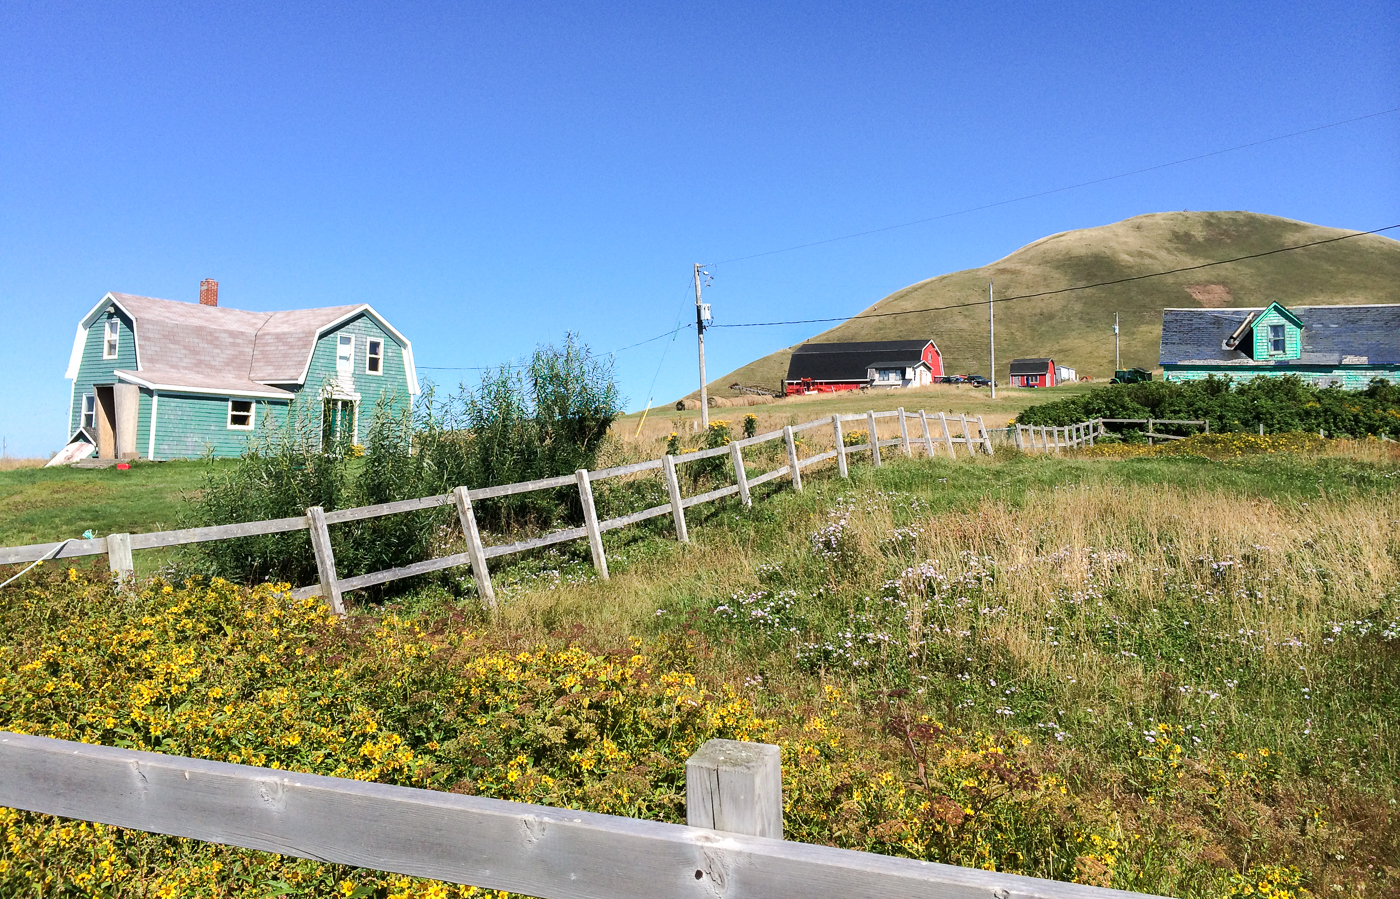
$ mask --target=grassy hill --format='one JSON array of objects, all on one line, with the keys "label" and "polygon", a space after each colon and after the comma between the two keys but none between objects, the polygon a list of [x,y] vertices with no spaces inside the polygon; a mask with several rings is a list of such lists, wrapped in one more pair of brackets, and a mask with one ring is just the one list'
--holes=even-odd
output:
[{"label": "grassy hill", "polygon": [[[1162,309],[1170,307],[1210,307],[1313,304],[1400,303],[1400,242],[1374,234],[1341,242],[1135,282],[1045,297],[999,302],[996,309],[998,380],[1008,384],[1008,364],[1013,358],[1047,356],[1095,378],[1111,376],[1113,365],[1113,315],[1120,313],[1122,365],[1157,367]],[[859,313],[892,312],[964,303],[986,297],[987,280],[994,278],[999,299],[1196,265],[1339,236],[1353,232],[1249,212],[1158,212],[1095,228],[1064,232],[1040,239],[986,266],[933,277],[891,294]],[[872,319],[852,319],[812,338],[816,341],[881,340],[929,336],[940,346],[950,373],[986,372],[988,363],[987,308],[982,306]],[[709,390],[728,396],[727,384],[776,385],[786,373],[791,347],[777,351],[714,380]]]}]

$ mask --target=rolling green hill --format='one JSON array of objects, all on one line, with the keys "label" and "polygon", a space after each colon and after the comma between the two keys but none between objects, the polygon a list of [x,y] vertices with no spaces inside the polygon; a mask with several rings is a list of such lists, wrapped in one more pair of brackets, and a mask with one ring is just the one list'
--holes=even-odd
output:
[{"label": "rolling green hill", "polygon": [[[899,290],[864,310],[861,314],[919,309],[984,300],[989,279],[995,279],[998,381],[1009,384],[1008,365],[1013,358],[1049,356],[1087,376],[1111,377],[1113,366],[1113,315],[1120,313],[1122,366],[1156,368],[1164,307],[1206,307],[1321,304],[1400,303],[1400,242],[1374,235],[1177,274],[1051,296],[999,302],[1003,298],[1147,274],[1263,252],[1353,232],[1243,211],[1154,213],[1095,228],[1064,232],[1040,239],[989,265],[934,277]],[[812,338],[817,342],[931,337],[942,351],[948,373],[986,372],[989,358],[986,305],[871,319],[854,318]],[[709,388],[718,395],[730,395],[728,384],[776,386],[786,373],[791,346],[775,352],[716,379]]]}]

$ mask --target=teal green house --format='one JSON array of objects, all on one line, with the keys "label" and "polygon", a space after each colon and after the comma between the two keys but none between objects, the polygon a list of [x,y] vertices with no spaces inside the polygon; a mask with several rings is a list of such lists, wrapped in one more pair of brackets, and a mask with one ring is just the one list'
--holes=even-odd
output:
[{"label": "teal green house", "polygon": [[1400,305],[1330,305],[1285,307],[1274,302],[1265,308],[1169,309],[1164,311],[1160,358],[1165,380],[1178,381],[1200,379],[1213,375],[1238,379],[1293,374],[1318,385],[1360,390],[1376,377],[1400,382]]},{"label": "teal green house", "polygon": [[257,428],[280,423],[293,403],[304,410],[307,402],[321,419],[323,439],[348,437],[358,444],[368,420],[365,416],[383,398],[392,403],[408,403],[419,391],[410,342],[368,303],[275,312],[254,312],[218,306],[217,281],[202,282],[199,304],[108,292],[79,322],[66,375],[71,381],[69,435],[65,461],[86,457],[162,460],[210,455],[222,457],[239,455]]}]

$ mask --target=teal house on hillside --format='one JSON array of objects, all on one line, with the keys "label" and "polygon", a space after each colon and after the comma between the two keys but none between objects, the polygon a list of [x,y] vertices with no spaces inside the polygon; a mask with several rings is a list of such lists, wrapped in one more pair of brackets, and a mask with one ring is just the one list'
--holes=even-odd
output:
[{"label": "teal house on hillside", "polygon": [[1330,305],[1285,307],[1274,302],[1265,308],[1168,309],[1164,311],[1160,358],[1165,380],[1178,381],[1201,379],[1212,375],[1240,379],[1291,374],[1318,385],[1360,390],[1377,377],[1400,382],[1400,305]]},{"label": "teal house on hillside", "polygon": [[71,381],[68,457],[159,460],[240,454],[257,427],[280,423],[290,407],[311,403],[321,419],[323,439],[361,440],[369,411],[383,398],[407,404],[419,391],[410,342],[368,304],[273,312],[254,312],[218,306],[218,282],[202,281],[199,304],[108,292],[79,322],[66,375]]}]

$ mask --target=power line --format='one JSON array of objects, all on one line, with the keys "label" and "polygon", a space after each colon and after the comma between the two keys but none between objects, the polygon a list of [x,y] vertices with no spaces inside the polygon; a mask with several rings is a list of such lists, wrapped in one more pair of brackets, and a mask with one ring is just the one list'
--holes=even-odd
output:
[{"label": "power line", "polygon": [[[1002,297],[994,302],[1003,303],[1015,300],[1044,297],[1071,292],[1126,283],[1269,256],[1396,229],[1400,228],[1399,224],[1384,227],[1257,253],[1163,271],[1027,294]],[[898,316],[988,305],[988,299],[979,301],[902,311],[860,314],[855,316],[783,321],[722,324],[716,324],[709,326],[721,328],[756,327],[841,322],[870,318]]]},{"label": "power line", "polygon": [[[432,366],[418,365],[418,369],[429,370],[468,371],[486,371],[504,368],[513,368],[524,367],[522,363],[503,363],[495,366]],[[618,349],[596,354],[594,355],[612,355],[654,342],[673,335],[681,330],[693,327],[693,325],[686,323],[655,336]]]},{"label": "power line", "polygon": [[754,259],[808,248],[932,222],[1038,198],[1202,160],[1308,134],[1400,112],[1400,106],[1389,109],[1205,153],[1099,178],[920,219],[869,230],[729,259],[711,265],[718,265]]}]

